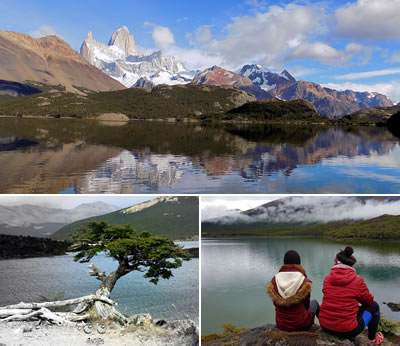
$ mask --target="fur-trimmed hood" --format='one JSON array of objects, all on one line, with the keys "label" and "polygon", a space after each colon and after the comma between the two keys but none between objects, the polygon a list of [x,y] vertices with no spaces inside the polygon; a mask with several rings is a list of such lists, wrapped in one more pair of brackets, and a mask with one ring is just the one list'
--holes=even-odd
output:
[{"label": "fur-trimmed hood", "polygon": [[266,287],[266,289],[274,304],[281,307],[290,307],[298,304],[305,300],[312,290],[312,282],[306,278],[305,271],[301,265],[283,265],[279,272]]}]

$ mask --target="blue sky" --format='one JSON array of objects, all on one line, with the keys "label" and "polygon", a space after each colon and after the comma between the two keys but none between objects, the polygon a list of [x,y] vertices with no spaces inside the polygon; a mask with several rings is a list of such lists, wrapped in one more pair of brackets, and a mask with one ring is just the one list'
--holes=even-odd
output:
[{"label": "blue sky", "polygon": [[0,17],[1,29],[27,33],[37,37],[55,32],[78,50],[88,31],[92,31],[97,41],[108,42],[112,32],[125,24],[134,35],[136,44],[143,49],[162,49],[164,54],[177,55],[189,68],[200,69],[216,64],[234,70],[246,63],[259,63],[271,70],[280,72],[284,68],[288,69],[296,78],[318,82],[331,87],[383,92],[396,101],[400,101],[400,22],[397,17],[400,12],[400,0],[301,1],[237,0],[170,1],[154,0],[107,1],[91,0],[67,2],[59,1],[2,0],[0,4]]}]

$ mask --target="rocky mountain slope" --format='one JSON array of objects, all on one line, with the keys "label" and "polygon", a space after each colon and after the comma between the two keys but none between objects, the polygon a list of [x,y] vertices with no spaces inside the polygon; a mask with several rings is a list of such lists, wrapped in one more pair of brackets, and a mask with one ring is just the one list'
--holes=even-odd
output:
[{"label": "rocky mountain slope", "polygon": [[140,55],[135,45],[133,35],[130,34],[127,27],[125,25],[113,33],[109,41],[108,45],[95,41],[91,32],[89,32],[81,47],[81,55],[90,63],[98,68],[102,71],[123,84],[127,87],[133,87],[140,77],[145,77],[150,80],[155,84],[167,84],[171,85],[189,83],[194,74],[186,69],[182,62],[173,56],[163,56],[160,51],[147,55]]},{"label": "rocky mountain slope", "polygon": [[384,95],[374,92],[355,92],[351,90],[340,91],[322,87],[322,86],[316,83],[304,81],[298,81],[285,70],[280,74],[272,73],[266,70],[260,65],[246,65],[238,72],[243,76],[248,77],[252,82],[268,92],[270,99],[274,97],[285,100],[290,100],[301,99],[306,100],[314,104],[320,114],[331,117],[338,117],[355,112],[361,109],[379,106],[388,107],[393,105],[392,101]]},{"label": "rocky mountain slope", "polygon": [[198,239],[198,204],[199,202],[197,197],[158,197],[151,200],[114,212],[82,220],[73,223],[64,227],[52,235],[52,238],[58,240],[66,240],[70,238],[72,233],[77,231],[91,221],[104,221],[110,224],[132,224],[134,228],[140,231],[146,230],[154,235],[165,236],[172,239]]},{"label": "rocky mountain slope", "polygon": [[73,50],[65,41],[54,35],[36,39],[24,34],[8,31],[0,31],[0,79],[17,82],[34,81],[52,85],[61,85],[65,87],[67,91],[81,93],[81,88],[97,91],[119,90],[125,88],[121,84],[100,71],[89,63],[78,53]]},{"label": "rocky mountain slope", "polygon": [[213,67],[206,69],[200,73],[194,76],[193,81],[192,79],[191,84],[196,85],[228,86],[237,88],[255,96],[259,100],[271,98],[274,98],[258,85],[252,82],[249,78],[217,66],[213,66]]},{"label": "rocky mountain slope", "polygon": [[31,205],[27,204],[14,206],[0,205],[0,234],[21,235],[28,235],[44,237],[48,236],[56,231],[65,225],[80,219],[103,214],[117,210],[118,208],[110,204],[102,202],[96,202],[94,203],[84,203],[72,209],[67,209],[55,208],[37,205]]}]

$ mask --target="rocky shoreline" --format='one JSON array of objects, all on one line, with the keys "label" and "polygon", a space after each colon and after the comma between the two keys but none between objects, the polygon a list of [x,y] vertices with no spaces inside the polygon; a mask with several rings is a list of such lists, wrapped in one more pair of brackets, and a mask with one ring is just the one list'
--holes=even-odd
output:
[{"label": "rocky shoreline", "polygon": [[[322,331],[320,327],[315,324],[310,331],[300,332],[285,332],[277,329],[275,325],[267,324],[263,326],[250,329],[215,340],[210,340],[214,337],[217,337],[216,333],[202,338],[203,340],[202,345],[217,346],[238,345],[236,346],[273,345],[287,346],[292,345],[313,346],[317,345],[332,346],[342,345],[343,346],[366,346],[371,345],[365,332],[351,340],[345,340],[337,338]],[[382,346],[390,346],[400,345],[400,338],[391,340],[391,341],[386,338]],[[206,337],[209,340],[204,341]]]},{"label": "rocky shoreline", "polygon": [[130,322],[127,327],[121,327],[115,322],[107,322],[95,321],[90,323],[82,324],[77,323],[75,326],[60,326],[52,324],[44,324],[37,321],[22,322],[18,321],[0,322],[0,346],[68,346],[107,345],[130,346],[134,345],[149,346],[159,345],[172,346],[179,346],[184,345],[191,346],[195,346],[199,345],[199,331],[198,326],[193,320],[178,320],[174,321],[156,320],[152,320],[151,315],[145,314],[143,315],[136,315],[129,318]]}]

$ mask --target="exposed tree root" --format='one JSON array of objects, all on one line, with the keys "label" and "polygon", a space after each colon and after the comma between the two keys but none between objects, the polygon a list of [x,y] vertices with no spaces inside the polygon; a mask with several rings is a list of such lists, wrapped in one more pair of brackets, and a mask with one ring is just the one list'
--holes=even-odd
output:
[{"label": "exposed tree root", "polygon": [[[85,312],[97,303],[100,303],[102,307],[109,307],[110,314],[116,312],[111,317],[115,316],[125,322],[126,318],[113,306],[116,303],[107,297],[96,295],[90,295],[83,297],[60,301],[37,303],[21,303],[13,305],[9,305],[4,307],[0,307],[0,322],[13,321],[26,321],[38,319],[45,320],[53,324],[62,325],[70,325],[82,321],[86,321],[91,317],[90,313]],[[73,312],[54,312],[48,309],[50,308],[67,306],[70,305],[79,305]],[[98,317],[102,318],[102,314],[98,314]]]}]

